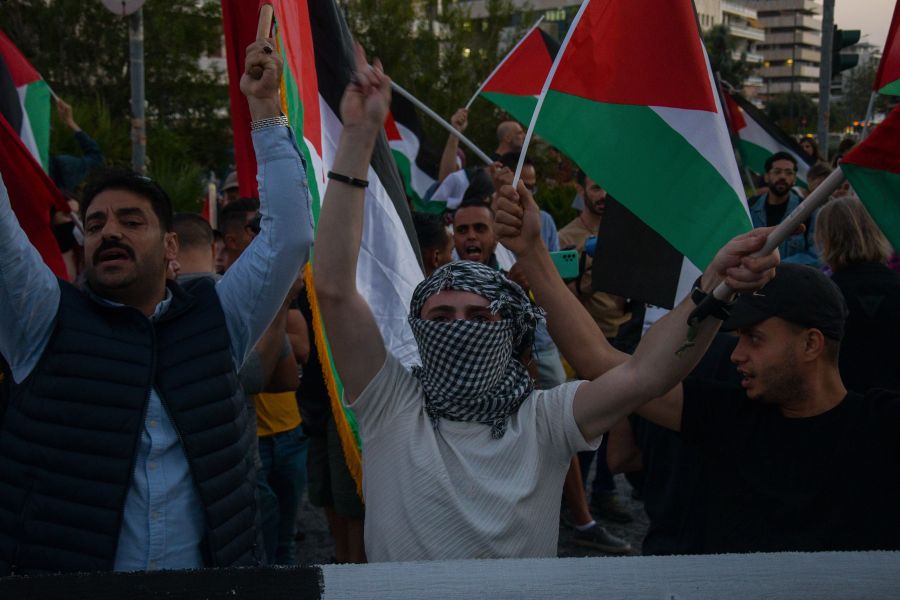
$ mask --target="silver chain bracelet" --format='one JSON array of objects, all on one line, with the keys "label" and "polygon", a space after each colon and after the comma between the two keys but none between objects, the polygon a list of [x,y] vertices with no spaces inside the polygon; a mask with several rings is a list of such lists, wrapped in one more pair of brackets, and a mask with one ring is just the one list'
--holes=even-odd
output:
[{"label": "silver chain bracelet", "polygon": [[254,131],[265,128],[282,126],[287,128],[290,124],[288,119],[284,114],[276,117],[270,117],[257,120],[251,121],[250,126],[251,130]]}]

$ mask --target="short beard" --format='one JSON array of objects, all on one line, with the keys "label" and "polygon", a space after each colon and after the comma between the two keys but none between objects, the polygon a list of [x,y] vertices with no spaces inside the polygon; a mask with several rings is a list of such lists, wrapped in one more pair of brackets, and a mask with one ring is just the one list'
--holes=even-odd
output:
[{"label": "short beard", "polygon": [[796,365],[796,360],[790,348],[786,348],[779,366],[770,370],[766,377],[766,392],[759,398],[762,402],[781,406],[794,403],[806,396],[806,386],[797,372]]}]

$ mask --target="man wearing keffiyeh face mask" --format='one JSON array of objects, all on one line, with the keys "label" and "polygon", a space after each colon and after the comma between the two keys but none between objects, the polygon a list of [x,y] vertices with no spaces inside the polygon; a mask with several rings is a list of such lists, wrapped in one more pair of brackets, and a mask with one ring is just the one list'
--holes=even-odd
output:
[{"label": "man wearing keffiyeh face mask", "polygon": [[[714,334],[719,322],[708,318],[699,325],[694,345],[675,355],[687,333],[686,320],[694,306],[689,299],[652,329],[631,360],[588,382],[572,382],[547,390],[536,390],[517,357],[530,340],[542,311],[530,304],[523,291],[502,274],[478,263],[463,261],[442,266],[417,287],[411,299],[409,321],[420,351],[421,364],[408,371],[385,347],[374,315],[355,285],[362,236],[366,180],[370,160],[390,102],[390,81],[377,61],[369,67],[361,48],[357,48],[355,76],[340,104],[343,126],[318,224],[313,270],[316,290],[335,365],[344,388],[343,402],[355,413],[362,445],[366,513],[365,544],[369,561],[545,557],[556,556],[561,490],[572,457],[577,451],[595,449],[604,431],[642,404],[668,391],[694,367]],[[698,285],[708,291],[723,279],[736,290],[759,289],[770,277],[778,256],[748,258],[764,242],[765,234],[738,236],[720,251]],[[553,266],[540,239],[526,244],[515,243],[516,253],[530,263]],[[568,305],[554,295],[571,296],[554,272],[558,284],[540,303],[546,307]],[[579,318],[580,305],[552,318]],[[508,199],[518,198],[509,186],[500,191]],[[520,183],[518,193],[528,193]]]},{"label": "man wearing keffiyeh face mask", "polygon": [[[504,435],[507,417],[515,413],[534,388],[533,383],[525,367],[518,359],[522,351],[530,346],[538,319],[542,318],[542,310],[532,305],[522,289],[498,271],[480,263],[460,261],[442,266],[416,288],[411,302],[409,322],[418,345],[423,365],[413,369],[413,375],[418,378],[425,393],[425,410],[437,428],[440,418],[481,423],[491,427],[491,435],[496,438]],[[427,312],[423,310],[429,299],[445,289],[473,294],[489,300],[488,312],[473,319],[457,319],[441,314],[442,305],[432,303]]]}]

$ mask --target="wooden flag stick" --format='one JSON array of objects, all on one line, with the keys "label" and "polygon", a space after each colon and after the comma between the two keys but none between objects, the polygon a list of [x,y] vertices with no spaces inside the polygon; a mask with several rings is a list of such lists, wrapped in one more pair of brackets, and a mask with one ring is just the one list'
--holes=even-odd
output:
[{"label": "wooden flag stick", "polygon": [[[274,15],[274,8],[271,3],[265,3],[260,6],[259,16],[256,39],[257,41],[265,39],[270,37]],[[252,66],[248,74],[254,79],[258,80],[262,78],[264,70],[258,66]]]},{"label": "wooden flag stick", "polygon": [[445,129],[458,138],[465,145],[477,155],[484,163],[489,165],[493,163],[489,156],[439,115],[413,95],[398,84],[392,81],[391,86],[394,91],[404,97],[433,119]]},{"label": "wooden flag stick", "polygon": [[257,34],[256,39],[258,40],[270,37],[274,15],[274,6],[270,3],[265,3],[260,7]]}]

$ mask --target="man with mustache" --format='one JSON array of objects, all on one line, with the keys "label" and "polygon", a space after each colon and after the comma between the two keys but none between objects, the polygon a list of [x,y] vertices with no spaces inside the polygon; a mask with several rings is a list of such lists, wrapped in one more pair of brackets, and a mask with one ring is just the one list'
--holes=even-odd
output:
[{"label": "man with mustache", "polygon": [[[591,382],[571,382],[550,390],[536,390],[518,355],[531,341],[542,311],[533,305],[521,288],[495,269],[467,259],[440,267],[417,286],[411,297],[409,321],[422,361],[410,373],[386,349],[374,315],[355,283],[363,228],[366,179],[371,156],[390,103],[390,81],[377,60],[371,68],[357,46],[355,75],[341,101],[342,130],[318,224],[315,257],[316,291],[346,403],[356,414],[363,451],[366,555],[370,561],[384,561],[557,556],[560,494],[574,452],[596,447],[602,433],[642,403],[664,393],[691,370],[718,327],[710,318],[700,324],[694,344],[675,356],[688,332],[685,320],[695,305],[689,300],[652,328],[630,362]],[[709,291],[722,279],[737,289],[757,289],[769,279],[778,256],[749,257],[764,244],[765,234],[755,233],[733,239],[718,254],[698,285]],[[537,255],[563,292],[575,301],[563,285],[541,240],[538,220],[532,238],[509,249],[519,256]],[[516,192],[507,185],[499,193],[513,199]],[[517,193],[531,198],[523,183]]]},{"label": "man with mustache", "polygon": [[[793,190],[796,183],[797,161],[791,154],[782,151],[772,154],[765,162],[765,181],[768,186],[767,192],[748,200],[753,227],[769,227],[777,225],[798,206],[803,198]],[[819,266],[820,262],[814,242],[815,213],[805,224],[805,229],[797,232],[780,245],[779,251],[784,262]]]},{"label": "man with mustache", "polygon": [[255,439],[236,373],[282,303],[308,253],[313,231],[304,165],[278,102],[281,61],[270,38],[249,45],[241,88],[248,100],[259,171],[262,220],[261,232],[219,283],[203,277],[182,286],[166,281],[166,266],[177,254],[170,198],[153,180],[135,173],[110,172],[94,181],[85,191],[81,209],[85,227],[85,285],[82,290],[56,279],[27,240],[11,210],[5,188],[0,184],[0,351],[9,364],[14,385],[0,431],[0,575],[74,571],[175,569],[260,564],[254,473],[250,448]]}]

